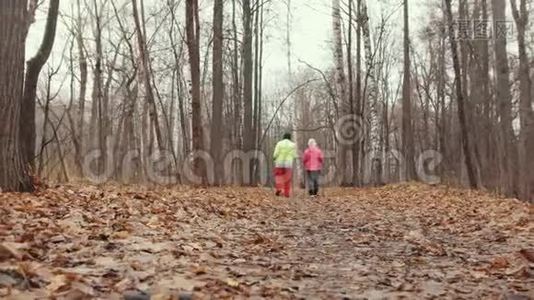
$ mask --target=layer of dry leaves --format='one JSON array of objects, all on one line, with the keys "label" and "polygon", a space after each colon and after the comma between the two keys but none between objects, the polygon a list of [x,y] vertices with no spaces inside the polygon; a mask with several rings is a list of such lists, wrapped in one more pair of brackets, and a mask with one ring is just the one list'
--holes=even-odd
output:
[{"label": "layer of dry leaves", "polygon": [[413,184],[361,190],[343,189],[328,190],[315,201],[301,195],[289,200],[273,198],[269,190],[258,188],[224,188],[216,189],[124,187],[59,186],[31,195],[0,194],[0,298],[21,299],[93,299],[125,299],[286,298],[365,299],[400,298],[528,299],[534,297],[534,207],[514,200],[495,198],[482,193]]}]

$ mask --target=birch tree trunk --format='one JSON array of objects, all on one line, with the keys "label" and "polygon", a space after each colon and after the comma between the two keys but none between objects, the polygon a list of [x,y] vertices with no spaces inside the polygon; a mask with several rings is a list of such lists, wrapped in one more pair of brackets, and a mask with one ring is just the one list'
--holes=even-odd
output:
[{"label": "birch tree trunk", "polygon": [[[340,110],[337,116],[338,118],[342,118],[351,113],[347,87],[347,83],[344,65],[343,43],[342,20],[340,10],[340,0],[333,0],[332,5],[332,15],[334,42],[334,49],[335,77],[336,87],[339,103]],[[342,186],[350,185],[350,165],[348,162],[347,156],[349,153],[347,145],[355,141],[347,141],[341,132],[339,136],[341,139],[338,144],[338,159],[337,166]],[[336,128],[336,130],[342,130],[345,128]]]},{"label": "birch tree trunk", "polygon": [[[348,14],[347,31],[348,29],[347,38],[347,51],[346,55],[347,59],[348,75],[348,104],[350,107],[350,113],[355,123],[352,125],[356,128],[360,124],[357,124],[355,103],[354,94],[354,81],[353,54],[352,50],[353,44],[353,6],[353,0],[348,0]],[[349,146],[347,145],[345,158],[347,159],[346,163],[344,166],[345,172],[344,181],[345,181],[343,185],[348,186],[353,185],[355,176],[357,176],[357,168],[354,167],[358,158],[350,145],[353,146],[359,142],[357,137],[352,140]],[[348,163],[351,158],[352,163]]]},{"label": "birch tree trunk", "polygon": [[[232,0],[232,30],[233,34],[232,36],[233,40],[232,51],[232,83],[233,87],[232,91],[233,107],[233,145],[236,151],[243,149],[242,128],[243,128],[242,113],[242,86],[239,53],[240,49],[239,45],[237,21],[237,6],[236,4],[237,0]],[[236,163],[234,171],[235,184],[242,184],[244,175],[238,165]]]},{"label": "birch tree trunk", "polygon": [[[356,8],[357,20],[356,43],[356,85],[355,96],[354,111],[357,123],[359,119],[359,124],[354,124],[357,126],[363,126],[362,109],[362,78],[361,74],[362,70],[361,65],[361,18],[361,0],[357,0]],[[353,166],[352,170],[353,172],[353,186],[361,186],[361,176],[360,172],[361,166],[360,162],[361,144],[362,144],[361,137],[358,137],[352,146]]]},{"label": "birch tree trunk", "polygon": [[378,110],[378,86],[374,64],[373,60],[374,56],[372,50],[368,12],[366,0],[362,0],[361,3],[362,33],[365,52],[365,61],[367,70],[368,86],[369,116],[370,130],[370,145],[371,151],[369,160],[371,164],[371,183],[375,185],[379,185],[383,184],[382,167],[382,149],[380,139],[380,130]]},{"label": "birch tree trunk", "polygon": [[[254,149],[260,151],[261,151],[261,147],[260,143],[262,127],[262,106],[263,70],[264,24],[264,7],[266,3],[257,2],[255,16],[255,46],[254,69],[254,145]],[[266,171],[260,169],[261,167],[257,160],[259,156],[255,155],[255,160],[253,164],[254,170],[253,172],[254,176],[253,184],[257,185],[258,181],[261,177],[260,173]]]}]

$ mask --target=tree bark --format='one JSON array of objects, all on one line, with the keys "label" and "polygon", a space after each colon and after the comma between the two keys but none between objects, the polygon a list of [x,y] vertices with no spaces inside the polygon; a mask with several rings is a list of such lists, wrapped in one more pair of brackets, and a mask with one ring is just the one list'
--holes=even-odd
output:
[{"label": "tree bark", "polygon": [[88,65],[85,51],[85,47],[83,37],[83,25],[80,0],[77,0],[77,19],[76,40],[77,48],[78,48],[80,75],[80,83],[78,99],[77,137],[77,145],[75,151],[75,156],[76,163],[79,167],[79,173],[82,174],[81,166],[82,162],[82,156],[85,150],[85,134],[84,130],[85,126],[85,107],[87,86],[88,74]]},{"label": "tree bark", "polygon": [[35,101],[38,79],[42,68],[48,59],[53,47],[56,33],[57,21],[59,10],[59,0],[51,0],[47,18],[44,36],[37,54],[27,62],[27,68],[25,77],[24,90],[22,101],[22,107],[20,121],[20,138],[22,146],[22,150],[25,163],[33,167],[34,163],[36,139],[35,109],[36,105]]},{"label": "tree bark", "polygon": [[[237,20],[237,11],[236,0],[232,0],[232,25],[233,37],[232,62],[233,96],[233,121],[234,125],[233,128],[234,146],[236,150],[240,150],[243,148],[242,129],[242,89],[239,55],[238,35]],[[243,182],[242,178],[244,174],[242,174],[238,165],[235,165],[235,172],[234,170],[236,184],[242,184]]]},{"label": "tree bark", "polygon": [[[491,186],[495,172],[492,168],[493,164],[490,160],[492,149],[490,146],[490,136],[492,124],[490,121],[489,110],[489,106],[491,103],[491,98],[489,88],[490,79],[489,68],[489,44],[487,38],[483,38],[472,41],[470,64],[471,69],[469,73],[470,77],[470,83],[471,112],[470,117],[473,128],[474,149],[478,159],[478,166],[480,173],[479,179],[486,186]],[[475,2],[474,10],[472,19],[476,21],[488,19],[487,12],[487,5],[486,0],[482,0],[481,3]]]},{"label": "tree bark", "polygon": [[[254,150],[254,135],[253,112],[253,51],[252,12],[250,0],[243,0],[243,25],[244,31],[242,51],[243,53],[243,77],[244,75],[243,84],[243,107],[244,111],[243,126],[244,150],[247,152]],[[247,182],[243,182],[248,185],[252,184],[253,174],[253,164],[250,164],[250,169],[246,171],[249,173],[244,178]]]},{"label": "tree bark", "polygon": [[20,126],[21,102],[23,95],[24,75],[25,41],[27,34],[27,17],[28,13],[26,9],[27,2],[18,0],[5,0],[0,2],[0,48],[0,190],[5,191],[28,192],[33,190],[32,182],[22,151],[22,147],[19,130]]},{"label": "tree bark", "polygon": [[223,106],[225,91],[224,93],[223,68],[223,17],[224,9],[223,0],[214,0],[213,32],[214,39],[213,42],[213,54],[212,58],[213,76],[212,89],[213,87],[212,106],[211,142],[211,154],[215,163],[214,178],[217,185],[222,184],[224,179],[222,161],[224,127],[223,120]]},{"label": "tree bark", "polygon": [[[175,27],[179,28],[176,18],[175,5],[174,1],[169,3],[169,7],[171,18],[171,28],[169,31],[169,38],[171,42],[172,49],[174,60],[174,66],[176,73],[176,83],[178,103],[178,111],[180,122],[180,127],[182,135],[182,140],[181,138],[182,146],[182,151],[184,156],[188,154],[190,148],[189,146],[190,136],[187,124],[187,120],[185,111],[184,90],[185,90],[183,82],[183,66],[182,62],[183,58],[183,45],[182,43],[178,49],[174,36],[174,31]],[[179,144],[177,148],[179,149]]]},{"label": "tree bark", "polygon": [[458,109],[458,114],[461,130],[462,142],[465,160],[466,169],[468,174],[469,184],[471,188],[478,188],[478,183],[476,177],[470,145],[469,131],[466,118],[464,92],[462,84],[460,65],[457,46],[457,41],[455,36],[453,16],[452,15],[451,0],[445,0],[446,8],[446,15],[448,23],[449,38],[453,61],[456,83],[456,89]]},{"label": "tree bark", "polygon": [[[350,103],[347,86],[347,82],[344,65],[343,40],[340,0],[332,0],[332,20],[334,40],[334,53],[335,75],[336,89],[339,102],[338,106],[341,108],[337,117],[340,118],[344,117],[351,113],[350,107]],[[349,148],[346,146],[354,141],[342,140],[338,146],[338,153],[337,162],[341,184],[344,186],[350,185],[350,177],[347,171],[350,171],[350,165],[347,158]],[[350,52],[346,54],[350,56]],[[349,25],[349,32],[351,29]]]},{"label": "tree bark", "polygon": [[95,54],[93,70],[93,85],[91,97],[92,98],[90,128],[90,144],[92,148],[99,149],[101,154],[97,162],[97,172],[102,172],[106,162],[106,155],[105,142],[103,141],[102,130],[102,113],[103,91],[103,58],[102,35],[102,9],[99,5],[96,0],[92,0],[94,25],[93,31],[95,47]]},{"label": "tree bark", "polygon": [[[198,13],[198,0],[187,0],[186,5],[186,27],[189,56],[191,77],[192,81],[192,129],[193,151],[198,152],[204,150],[202,119],[202,104],[200,88],[200,66],[199,41],[200,27]],[[206,178],[205,168],[203,168],[202,163],[199,159],[195,159],[193,163],[193,170],[197,176],[201,177],[203,181],[202,184]]]},{"label": "tree bark", "polygon": [[446,37],[444,31],[439,37],[438,73],[439,71],[438,77],[437,90],[438,106],[436,128],[438,139],[439,151],[443,157],[444,162],[439,167],[440,176],[444,178],[446,174],[449,154],[449,148],[446,142],[447,118],[447,109],[445,101],[446,95],[445,89],[447,80],[446,75]]},{"label": "tree bark", "polygon": [[414,157],[415,159],[414,141],[412,121],[411,81],[410,52],[409,21],[409,17],[408,0],[404,0],[404,75],[403,80],[402,123],[402,137],[403,153],[405,162],[404,165],[405,179],[409,181],[415,179],[416,175]]},{"label": "tree bark", "polygon": [[383,184],[382,167],[382,147],[380,141],[380,129],[378,115],[378,86],[376,73],[373,58],[374,56],[372,51],[370,31],[369,18],[366,0],[361,0],[361,6],[362,32],[363,36],[365,53],[365,59],[367,70],[367,77],[369,81],[368,92],[369,109],[370,129],[369,135],[371,152],[370,154],[371,172],[371,181],[375,186]]},{"label": "tree bark", "polygon": [[[509,196],[518,196],[518,168],[517,143],[515,133],[513,128],[512,105],[512,97],[510,89],[510,75],[507,50],[507,42],[506,37],[495,37],[494,48],[496,75],[496,100],[498,104],[498,114],[500,121],[500,133],[503,152],[500,157],[501,163],[500,181],[504,187],[504,193]],[[506,20],[506,0],[492,0],[493,20]]]},{"label": "tree bark", "polygon": [[[353,0],[348,0],[348,9],[347,36],[347,52],[346,54],[348,71],[347,69],[348,77],[348,103],[350,106],[350,113],[355,121],[358,122],[355,117],[356,113],[355,105],[354,92],[354,79],[353,56],[352,48],[353,46]],[[357,169],[354,169],[354,161],[358,159],[354,152],[352,147],[348,147],[345,149],[346,153],[345,158],[347,159],[347,163],[344,166],[345,172],[344,181],[345,181],[343,185],[348,186],[352,185],[354,181],[354,177]],[[357,143],[357,137],[350,143],[352,146]],[[358,126],[360,124],[353,124],[354,126]],[[349,163],[349,158],[351,159],[352,163]]]},{"label": "tree bark", "polygon": [[519,108],[521,132],[520,131],[519,159],[521,167],[520,171],[522,182],[521,181],[520,198],[526,200],[534,201],[534,160],[530,156],[534,151],[534,113],[532,109],[532,84],[530,76],[529,58],[527,53],[526,38],[525,38],[528,25],[528,12],[526,0],[520,0],[519,9],[515,0],[510,0],[513,16],[516,24],[517,30],[518,48],[520,65],[519,68],[520,90],[520,101]]},{"label": "tree bark", "polygon": [[[149,106],[149,113],[152,130],[155,130],[156,138],[158,149],[162,150],[164,146],[164,143],[162,135],[155,101],[154,92],[152,88],[151,79],[150,60],[147,47],[144,26],[141,26],[136,0],[132,0],[134,22],[135,24],[137,39],[141,58],[142,70],[142,77],[146,95]],[[144,17],[143,19],[143,25],[144,23]]]},{"label": "tree bark", "polygon": [[[263,65],[263,56],[264,16],[264,3],[257,2],[255,16],[255,28],[254,33],[255,37],[254,75],[254,131],[253,135],[254,141],[254,150],[261,150],[260,140],[261,136],[262,114],[262,107]],[[264,170],[260,170],[260,166],[257,160],[258,156],[254,156],[256,160],[253,163],[253,184],[257,184],[260,177],[260,173]]]},{"label": "tree bark", "polygon": [[[363,126],[363,122],[361,105],[362,101],[362,79],[361,72],[362,72],[361,63],[361,0],[357,0],[357,7],[356,11],[357,19],[356,44],[356,86],[355,95],[354,112],[356,116],[356,120],[360,120],[360,124],[355,124],[355,126]],[[357,139],[352,146],[353,166],[353,186],[361,186],[360,165],[361,139]]]}]

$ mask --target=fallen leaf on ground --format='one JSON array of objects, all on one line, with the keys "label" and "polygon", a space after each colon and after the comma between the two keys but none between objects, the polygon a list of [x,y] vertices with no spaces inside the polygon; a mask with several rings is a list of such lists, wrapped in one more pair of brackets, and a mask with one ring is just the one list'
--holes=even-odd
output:
[{"label": "fallen leaf on ground", "polygon": [[527,260],[532,263],[534,263],[534,249],[523,249],[518,252],[523,256],[521,257],[523,257]]},{"label": "fallen leaf on ground", "polygon": [[498,299],[511,291],[518,291],[517,295],[531,295],[534,286],[532,205],[511,199],[502,199],[482,192],[411,183],[361,189],[339,188],[325,189],[323,196],[311,200],[299,189],[294,198],[288,201],[274,197],[269,189],[228,187],[219,188],[163,187],[107,185],[99,186],[72,184],[40,189],[36,194],[0,194],[0,293],[23,299],[122,299],[128,295],[138,300],[154,298],[213,299],[253,298],[292,299],[396,298],[417,299],[433,298]]}]

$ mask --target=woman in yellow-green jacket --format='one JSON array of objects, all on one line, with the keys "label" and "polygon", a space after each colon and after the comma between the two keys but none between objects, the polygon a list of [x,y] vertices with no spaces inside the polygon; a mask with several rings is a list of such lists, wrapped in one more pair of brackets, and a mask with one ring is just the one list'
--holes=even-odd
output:
[{"label": "woman in yellow-green jacket", "polygon": [[274,171],[276,193],[277,197],[282,195],[286,197],[290,197],[291,190],[293,162],[297,158],[297,154],[296,145],[291,140],[291,133],[285,133],[281,141],[277,143],[275,148],[273,157],[275,166]]}]

